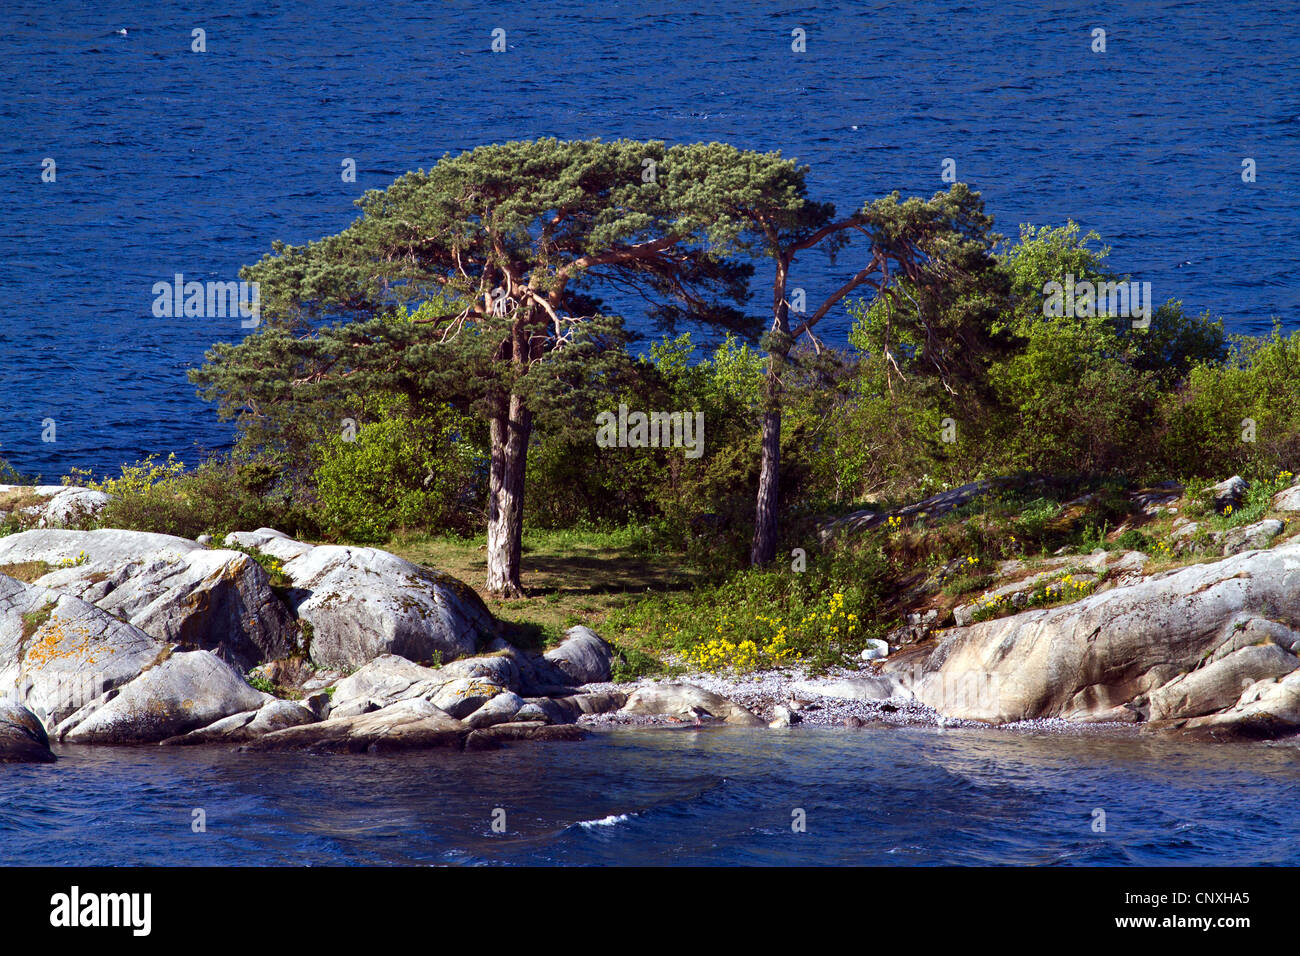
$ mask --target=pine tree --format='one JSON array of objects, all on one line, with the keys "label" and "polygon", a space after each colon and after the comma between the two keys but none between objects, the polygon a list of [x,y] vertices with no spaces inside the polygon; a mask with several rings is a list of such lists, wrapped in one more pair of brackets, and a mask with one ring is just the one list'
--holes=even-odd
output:
[{"label": "pine tree", "polygon": [[753,267],[726,255],[738,224],[715,217],[728,177],[719,169],[702,166],[691,149],[657,142],[541,139],[478,147],[399,178],[385,190],[371,190],[358,200],[362,216],[340,233],[299,247],[274,242],[271,254],[241,271],[241,279],[259,282],[265,328],[236,345],[216,345],[192,378],[223,411],[252,427],[275,418],[276,403],[311,404],[322,396],[385,390],[405,393],[415,401],[451,401],[484,416],[489,434],[487,588],[503,596],[519,596],[521,536],[527,448],[538,416],[566,414],[582,392],[617,367],[625,338],[620,317],[607,315],[596,293],[607,289],[636,294],[649,302],[651,322],[669,329],[683,322],[752,334],[754,324],[739,310]]}]

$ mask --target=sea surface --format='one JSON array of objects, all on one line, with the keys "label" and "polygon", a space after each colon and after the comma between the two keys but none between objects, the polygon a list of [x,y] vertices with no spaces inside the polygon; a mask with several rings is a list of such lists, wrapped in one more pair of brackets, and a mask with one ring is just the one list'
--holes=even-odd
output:
[{"label": "sea surface", "polygon": [[0,766],[0,865],[313,865],[724,864],[885,865],[1300,865],[1300,752],[1295,745],[1195,745],[1164,740],[913,728],[848,730],[792,728],[784,731],[710,728],[605,732],[580,742],[520,744],[490,753],[429,752],[394,756],[312,756],[246,754],[220,748],[62,748],[56,765]]},{"label": "sea surface", "polygon": [[[490,142],[544,135],[730,142],[741,147],[782,151],[812,165],[814,192],[846,209],[894,190],[927,196],[940,188],[943,160],[984,195],[1002,233],[1015,236],[1021,223],[1059,224],[1071,217],[1109,243],[1114,270],[1151,283],[1153,297],[1221,315],[1233,331],[1262,333],[1277,319],[1294,328],[1300,303],[1300,15],[1296,0],[1165,2],[772,2],[673,3],[572,0],[410,2],[234,0],[222,3],[7,0],[0,7],[0,201],[0,454],[24,472],[55,480],[73,466],[105,472],[150,453],[176,452],[187,462],[230,442],[231,432],[197,396],[185,376],[213,342],[244,336],[237,320],[154,318],[152,285],[172,278],[231,280],[279,239],[296,244],[341,230],[355,217],[353,199],[443,155]],[[813,298],[839,283],[820,255],[799,261],[794,281]],[[842,345],[849,321],[841,311],[822,326],[827,341]],[[636,303],[625,303],[629,325],[653,335]],[[488,49],[497,28],[506,31],[506,53]],[[806,53],[791,51],[795,28],[806,31]],[[1106,30],[1106,52],[1092,52],[1094,29]],[[341,180],[345,159],[356,161],[356,183]],[[1241,181],[1246,158],[1255,160],[1256,182]],[[55,181],[41,181],[46,158],[54,160]],[[194,30],[202,30],[207,52],[193,52]]]},{"label": "sea surface", "polygon": [[[482,143],[540,136],[722,141],[797,157],[811,166],[814,193],[847,209],[893,190],[926,196],[940,189],[944,159],[984,196],[1001,232],[1073,219],[1103,235],[1114,270],[1151,283],[1153,297],[1222,316],[1232,331],[1258,333],[1300,318],[1300,3],[1000,1],[996,2],[663,3],[573,0],[411,2],[230,0],[224,3],[7,0],[0,7],[0,458],[51,481],[77,466],[103,473],[153,452],[193,461],[232,438],[185,378],[211,344],[247,335],[236,320],[154,318],[152,285],[172,278],[231,280],[279,239],[296,244],[341,230],[355,217],[354,199],[405,172]],[[1300,864],[1300,766],[1296,746],[1204,746],[1161,741],[917,729],[852,732],[793,730],[618,731],[577,743],[521,746],[494,753],[316,757],[255,755],[200,748],[62,748],[56,766],[0,766],[0,864],[514,864],[519,863]],[[794,280],[813,300],[839,283],[820,255],[798,261]],[[841,311],[820,327],[827,341],[842,345],[849,322]],[[631,327],[655,335],[632,301],[624,309]],[[488,50],[496,28],[506,30],[506,53]],[[806,53],[791,51],[793,29],[806,31]],[[1095,28],[1106,30],[1106,52],[1091,52]],[[1241,181],[1244,158],[1255,160],[1256,182]],[[340,177],[346,159],[356,161],[356,183]],[[495,809],[505,810],[505,833],[492,831]],[[193,833],[194,810],[203,810],[207,832]],[[55,181],[41,181],[46,158],[54,160]],[[190,50],[201,28],[207,52]]]}]

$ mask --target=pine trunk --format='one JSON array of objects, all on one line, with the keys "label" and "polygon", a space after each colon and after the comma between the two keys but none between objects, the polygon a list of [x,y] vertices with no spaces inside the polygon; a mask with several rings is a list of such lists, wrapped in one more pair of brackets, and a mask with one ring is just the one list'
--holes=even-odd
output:
[{"label": "pine trunk", "polygon": [[777,511],[779,488],[781,414],[779,409],[766,411],[763,418],[761,460],[754,535],[751,550],[751,564],[756,567],[768,564],[775,558],[778,532]]},{"label": "pine trunk", "polygon": [[768,365],[765,386],[760,473],[750,560],[753,567],[763,566],[774,560],[777,546],[781,425],[781,376],[790,347],[789,304],[785,296],[790,256],[786,253],[778,256],[774,285],[772,339],[769,348]]},{"label": "pine trunk", "polygon": [[754,512],[754,540],[749,549],[749,563],[756,567],[769,563],[776,557],[776,507],[781,488],[781,409],[776,407],[777,371],[780,357],[772,354],[767,373],[768,409],[763,414],[763,451],[758,470],[758,505]]},{"label": "pine trunk", "polygon": [[524,597],[520,579],[522,524],[527,452],[532,423],[532,414],[525,408],[521,397],[513,394],[501,402],[501,411],[490,420],[491,451],[489,485],[487,548],[487,587],[490,592],[505,597]]}]

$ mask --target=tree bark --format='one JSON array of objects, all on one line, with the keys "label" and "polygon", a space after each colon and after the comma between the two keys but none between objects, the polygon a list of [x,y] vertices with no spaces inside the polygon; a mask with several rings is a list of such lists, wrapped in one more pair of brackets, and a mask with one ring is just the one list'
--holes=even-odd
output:
[{"label": "tree bark", "polygon": [[505,597],[524,597],[520,576],[522,523],[527,452],[532,425],[532,415],[519,395],[511,394],[501,400],[498,412],[490,421],[491,456],[490,461],[487,543],[487,587],[490,592]]},{"label": "tree bark", "polygon": [[758,567],[774,561],[777,546],[781,424],[781,375],[790,346],[789,327],[789,307],[785,293],[790,259],[788,253],[778,256],[774,285],[773,322],[765,386],[760,473],[750,560],[752,566]]},{"label": "tree bark", "polygon": [[763,422],[761,462],[754,537],[751,548],[751,564],[756,567],[768,564],[775,558],[778,528],[777,511],[779,484],[781,418],[780,409],[765,411]]}]

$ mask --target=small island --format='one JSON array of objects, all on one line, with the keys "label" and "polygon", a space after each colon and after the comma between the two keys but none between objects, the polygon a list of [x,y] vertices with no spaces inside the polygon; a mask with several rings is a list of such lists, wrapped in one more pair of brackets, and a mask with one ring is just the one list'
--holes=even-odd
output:
[{"label": "small island", "polygon": [[[352,226],[301,247],[281,244],[245,270],[224,308],[247,334],[215,345],[190,378],[237,430],[235,447],[193,463],[153,457],[104,476],[76,470],[49,485],[8,470],[0,487],[0,760],[52,761],[59,746],[145,744],[358,753],[573,739],[606,727],[835,725],[863,732],[903,724],[1048,728],[1069,733],[1175,733],[1209,741],[1282,738],[1300,733],[1299,493],[1292,470],[1300,450],[1300,335],[1237,336],[1113,272],[1100,238],[1069,223],[998,236],[978,194],[959,182],[929,198],[869,197],[848,212],[811,197],[812,170],[790,159],[717,144],[544,139],[477,147],[366,193]],[[799,258],[832,251],[843,280],[819,300],[800,286]],[[634,297],[660,337],[639,344],[621,311]],[[838,312],[853,322],[846,342],[820,337],[822,319]]]}]

